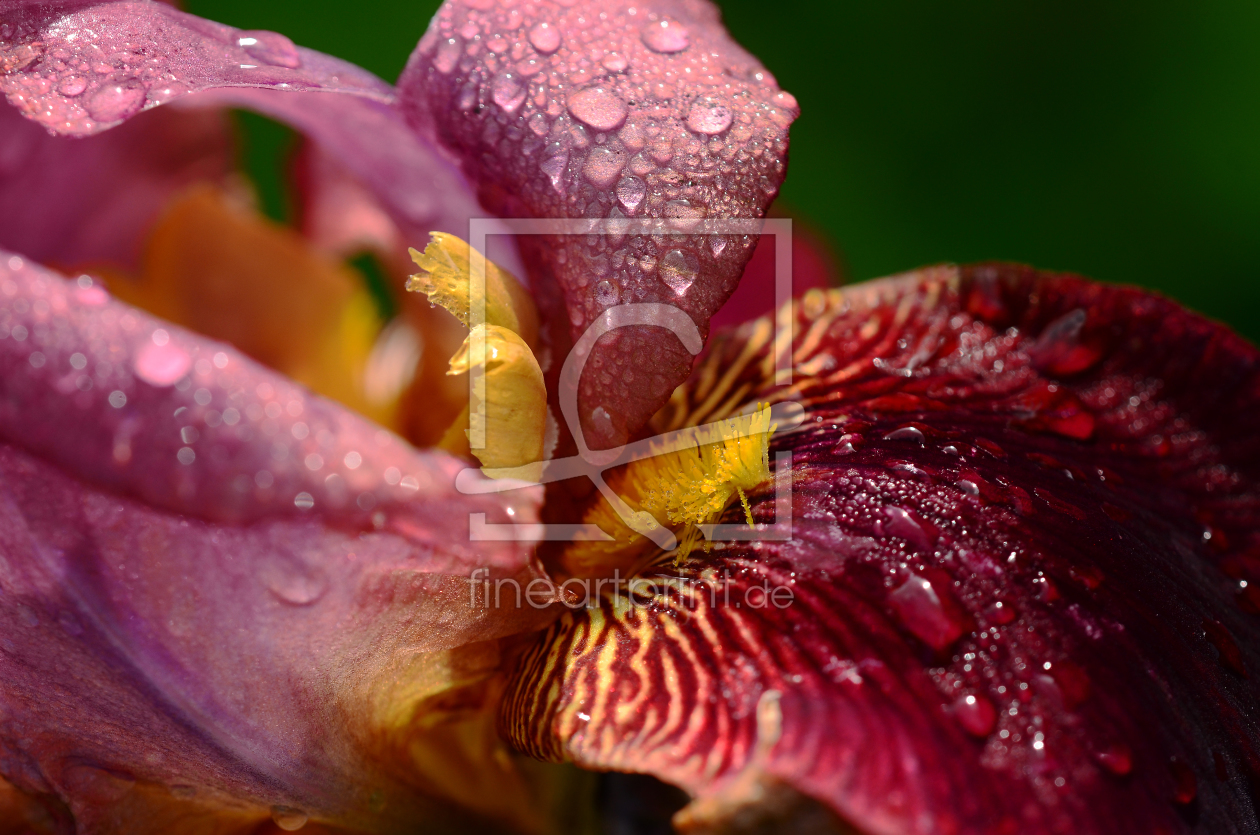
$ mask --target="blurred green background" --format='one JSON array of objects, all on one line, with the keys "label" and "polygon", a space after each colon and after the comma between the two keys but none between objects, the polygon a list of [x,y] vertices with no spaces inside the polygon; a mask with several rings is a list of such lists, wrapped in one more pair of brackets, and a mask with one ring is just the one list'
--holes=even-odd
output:
[{"label": "blurred green background", "polygon": [[[790,212],[813,223],[831,243],[849,281],[869,278],[932,262],[1007,259],[1155,288],[1237,328],[1255,341],[1260,337],[1260,4],[1253,0],[1208,0],[1198,3],[1122,0],[1036,0],[1032,2],[901,0],[814,3],[721,0],[726,22],[737,39],[758,56],[801,102],[803,115],[793,128],[791,164],[781,200]],[[237,26],[280,30],[301,44],[341,56],[393,81],[438,4],[432,0],[337,3],[328,0],[188,0],[189,11]],[[254,118],[245,123],[251,173],[273,164],[286,140],[284,133]],[[270,195],[268,210],[282,217],[284,195]]]}]

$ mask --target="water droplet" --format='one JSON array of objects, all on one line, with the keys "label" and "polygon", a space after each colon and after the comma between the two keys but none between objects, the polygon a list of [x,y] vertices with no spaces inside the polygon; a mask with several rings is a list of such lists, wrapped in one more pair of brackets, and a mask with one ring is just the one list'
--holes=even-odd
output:
[{"label": "water droplet", "polygon": [[272,820],[279,829],[286,831],[296,831],[302,829],[308,821],[308,816],[302,810],[282,805],[272,806],[271,812]]},{"label": "water droplet", "polygon": [[694,206],[685,199],[667,201],[664,210],[664,215],[669,220],[670,226],[681,231],[693,231],[705,217],[706,212],[703,206]]},{"label": "water droplet", "polygon": [[1095,758],[1105,769],[1118,776],[1126,776],[1132,769],[1132,753],[1128,746],[1117,742],[1095,753]]},{"label": "water droplet", "polygon": [[724,251],[728,243],[726,238],[722,236],[714,236],[710,238],[710,250],[715,258],[720,257]]},{"label": "water droplet", "polygon": [[321,573],[306,571],[301,568],[288,565],[273,565],[266,570],[265,582],[270,592],[282,602],[295,606],[307,606],[319,600],[328,590],[328,579]]},{"label": "water droplet", "polygon": [[100,122],[111,122],[124,119],[139,110],[146,97],[146,90],[142,82],[135,78],[117,82],[107,83],[89,96],[84,102],[84,107],[91,117]]},{"label": "water droplet", "polygon": [[563,194],[565,190],[565,177],[569,160],[569,156],[563,145],[559,143],[553,143],[549,148],[549,156],[538,166],[549,178],[553,189],[559,194]]},{"label": "water droplet", "polygon": [[276,32],[261,30],[240,31],[237,42],[251,57],[271,65],[292,69],[301,66],[301,58],[296,46],[289,38]]},{"label": "water droplet", "polygon": [[612,130],[620,126],[625,119],[628,111],[625,102],[610,89],[603,87],[590,87],[575,94],[568,99],[568,108],[573,117],[587,125],[598,130]]},{"label": "water droplet", "polygon": [[449,74],[457,65],[461,56],[463,44],[459,36],[453,36],[439,41],[433,61],[434,67],[443,74]]},{"label": "water droplet", "polygon": [[59,83],[57,88],[58,92],[65,96],[70,97],[78,96],[84,92],[87,87],[88,83],[87,79],[81,76],[68,76]]},{"label": "water droplet", "polygon": [[935,532],[929,530],[909,512],[902,508],[893,506],[887,506],[882,509],[886,519],[883,526],[885,531],[889,534],[906,540],[918,550],[923,551],[931,550],[937,538]]},{"label": "water droplet", "polygon": [[491,96],[494,103],[507,113],[511,114],[515,112],[524,101],[526,94],[526,89],[512,73],[504,73],[497,76],[491,84]]},{"label": "water droplet", "polygon": [[560,47],[562,40],[561,35],[555,27],[547,22],[540,22],[530,29],[528,37],[530,43],[540,54],[549,55],[553,53]]},{"label": "water droplet", "polygon": [[0,53],[0,75],[8,74],[19,71],[32,63],[42,55],[44,50],[43,46],[39,41],[5,48]]},{"label": "water droplet", "polygon": [[723,104],[709,100],[698,100],[692,104],[686,120],[687,127],[695,132],[708,135],[715,135],[721,133],[731,126],[733,114],[730,108]]},{"label": "water droplet", "polygon": [[676,249],[668,252],[660,261],[659,270],[661,280],[671,288],[676,294],[681,295],[692,285],[698,275],[699,267],[697,258],[692,254],[683,250]]},{"label": "water droplet", "polygon": [[942,651],[954,643],[964,632],[964,624],[946,594],[943,584],[935,585],[925,576],[912,576],[901,586],[889,595],[889,600],[902,623],[910,632],[937,651]]},{"label": "water droplet", "polygon": [[185,376],[191,367],[192,361],[190,355],[180,347],[169,343],[160,345],[147,341],[138,351],[134,360],[134,372],[139,379],[156,387],[165,387],[173,385]]},{"label": "water droplet", "polygon": [[614,305],[618,302],[620,295],[620,290],[617,284],[609,280],[605,279],[600,281],[595,285],[594,292],[594,296],[596,303],[603,307],[608,307]]},{"label": "water droplet", "polygon": [[305,491],[297,494],[294,499],[294,506],[303,510],[308,510],[314,506],[314,498],[310,493]]},{"label": "water droplet", "polygon": [[634,215],[646,196],[646,183],[637,177],[629,176],[621,179],[617,185],[615,191],[617,199],[628,215]]},{"label": "water droplet", "polygon": [[1015,609],[1011,604],[1002,601],[998,601],[986,608],[984,615],[987,623],[999,625],[1005,625],[1014,621],[1016,616]]},{"label": "water droplet", "polygon": [[649,49],[662,54],[670,54],[679,52],[688,48],[690,44],[689,33],[685,26],[675,21],[665,18],[647,25],[642,31],[642,40]]},{"label": "water droplet", "polygon": [[960,697],[954,702],[953,709],[954,716],[967,732],[978,737],[987,737],[995,727],[997,716],[996,710],[990,700],[983,695],[975,695],[969,694]]},{"label": "water droplet", "polygon": [[923,432],[915,426],[903,426],[885,435],[883,439],[888,440],[908,441],[922,444],[925,443],[925,437]]},{"label": "water droplet", "polygon": [[1169,763],[1169,769],[1173,777],[1174,785],[1172,800],[1176,803],[1183,805],[1191,803],[1197,795],[1197,779],[1192,769],[1184,762],[1174,756]]},{"label": "water droplet", "polygon": [[617,180],[625,163],[625,154],[608,147],[599,147],[590,152],[583,166],[582,172],[585,178],[593,184],[602,188],[610,186]]}]

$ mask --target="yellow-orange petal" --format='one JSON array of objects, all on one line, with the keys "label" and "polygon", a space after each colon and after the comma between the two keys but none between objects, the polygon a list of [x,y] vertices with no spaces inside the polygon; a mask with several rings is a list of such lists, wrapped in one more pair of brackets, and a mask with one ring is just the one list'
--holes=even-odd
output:
[{"label": "yellow-orange petal", "polygon": [[141,274],[132,281],[116,277],[109,283],[112,293],[165,319],[232,344],[253,357],[318,392],[381,422],[390,422],[392,404],[374,402],[364,393],[364,367],[381,326],[371,299],[351,269],[309,247],[299,234],[268,220],[214,186],[204,185],[192,188],[173,203],[153,229],[142,260]]}]

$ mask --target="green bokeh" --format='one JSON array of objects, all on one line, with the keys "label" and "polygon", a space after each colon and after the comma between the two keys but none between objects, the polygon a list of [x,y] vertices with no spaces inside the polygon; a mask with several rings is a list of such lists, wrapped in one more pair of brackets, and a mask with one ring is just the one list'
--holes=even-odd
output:
[{"label": "green bokeh", "polygon": [[[932,262],[1008,259],[1156,288],[1231,324],[1253,339],[1260,337],[1260,48],[1260,4],[1252,0],[1208,0],[1204,3],[1068,0],[946,2],[914,1],[807,3],[722,0],[723,11],[733,35],[760,57],[802,104],[783,201],[829,236],[851,280],[868,278]],[[278,29],[307,46],[339,55],[393,80],[437,4],[388,2],[346,4],[317,0],[197,0],[189,10],[242,27]]]}]

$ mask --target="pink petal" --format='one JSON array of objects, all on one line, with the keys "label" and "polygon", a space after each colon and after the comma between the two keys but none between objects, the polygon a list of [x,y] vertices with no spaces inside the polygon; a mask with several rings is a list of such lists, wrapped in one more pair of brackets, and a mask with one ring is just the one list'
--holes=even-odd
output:
[{"label": "pink petal", "polygon": [[471,542],[468,524],[473,513],[499,523],[535,520],[538,496],[516,496],[514,502],[460,495],[452,486],[461,463],[441,454],[419,453],[385,431],[266,370],[238,353],[111,300],[89,280],[66,281],[6,253],[0,259],[0,717],[0,774],[24,790],[64,798],[85,832],[103,827],[118,814],[135,825],[144,818],[128,806],[151,790],[208,808],[236,807],[247,818],[266,817],[271,806],[299,808],[317,818],[371,828],[448,814],[441,791],[406,756],[389,754],[391,734],[417,734],[407,723],[382,725],[379,704],[405,703],[409,679],[454,667],[470,683],[492,674],[499,654],[493,639],[530,628],[546,615],[538,610],[472,606],[467,575],[475,567],[530,578],[530,542]]},{"label": "pink petal", "polygon": [[221,112],[168,108],[87,141],[53,137],[8,106],[0,106],[0,246],[37,261],[67,267],[101,263],[127,269],[135,266],[146,231],[173,196],[197,181],[219,181],[232,170],[232,145],[229,125]]},{"label": "pink petal", "polygon": [[[673,0],[504,5],[469,0],[444,4],[399,81],[402,104],[419,127],[432,130],[459,156],[483,203],[499,216],[546,218],[665,218],[683,230],[703,219],[761,218],[784,176],[788,126],[797,112],[794,98],[778,89],[770,75],[726,35],[712,4]],[[579,335],[609,306],[630,302],[664,302],[685,310],[705,335],[710,318],[733,292],[751,252],[752,236],[682,236],[523,237],[518,244],[540,288],[558,280],[574,338]],[[677,338],[658,328],[639,328],[606,335],[589,362],[602,371],[584,376],[579,393],[580,414],[588,442],[610,444],[639,428],[688,374],[692,359]]]}]

